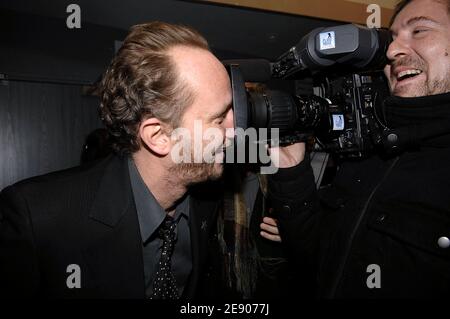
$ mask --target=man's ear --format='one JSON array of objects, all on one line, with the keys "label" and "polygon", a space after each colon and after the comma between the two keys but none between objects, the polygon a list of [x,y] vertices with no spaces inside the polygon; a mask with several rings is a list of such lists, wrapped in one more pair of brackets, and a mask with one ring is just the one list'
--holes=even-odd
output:
[{"label": "man's ear", "polygon": [[171,148],[171,139],[167,132],[168,125],[161,122],[158,118],[151,117],[141,122],[139,129],[139,132],[142,143],[148,147],[152,151],[158,155],[162,156],[166,156],[170,152]]}]

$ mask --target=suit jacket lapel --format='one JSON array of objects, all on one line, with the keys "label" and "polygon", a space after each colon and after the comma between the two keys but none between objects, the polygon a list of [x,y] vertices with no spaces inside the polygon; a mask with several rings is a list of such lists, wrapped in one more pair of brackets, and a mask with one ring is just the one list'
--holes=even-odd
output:
[{"label": "suit jacket lapel", "polygon": [[184,296],[189,299],[194,297],[197,287],[199,272],[199,265],[200,261],[199,258],[201,242],[199,231],[199,218],[198,213],[197,203],[195,199],[191,197],[190,206],[189,227],[191,239],[192,263],[192,272],[190,276],[186,287],[184,292]]},{"label": "suit jacket lapel", "polygon": [[218,204],[216,200],[208,201],[197,199],[196,196],[191,196],[189,224],[190,225],[192,254],[192,264],[193,266],[191,275],[189,279],[188,284],[184,292],[184,297],[191,299],[195,297],[201,277],[205,275],[205,263],[207,259],[209,251],[208,248],[210,238],[209,237],[211,230],[215,225]]},{"label": "suit jacket lapel", "polygon": [[89,217],[95,220],[111,227],[115,227],[118,222],[127,212],[133,200],[129,174],[126,159],[124,158],[113,156],[106,164],[105,170],[102,178],[100,182],[96,196],[92,206],[90,210]]},{"label": "suit jacket lapel", "polygon": [[[87,281],[91,287],[93,296],[101,296],[113,298],[145,298],[145,288],[143,267],[142,244],[138,219],[134,203],[126,158],[113,157],[106,165],[103,177],[99,184],[98,191],[89,214],[89,220],[86,225],[88,234],[92,234],[91,243],[84,253],[88,269]],[[217,197],[213,199],[204,194],[198,198],[191,196],[190,206],[189,223],[192,251],[192,272],[183,294],[184,298],[194,299],[200,281],[208,253],[209,235],[215,224],[218,204]]]},{"label": "suit jacket lapel", "polygon": [[106,165],[104,175],[100,182],[97,194],[90,211],[87,226],[92,237],[89,241],[91,243],[84,253],[88,269],[88,279],[91,284],[92,294],[112,298],[145,298],[145,289],[143,268],[142,245],[137,215],[133,199],[126,159],[117,157],[113,157]]}]

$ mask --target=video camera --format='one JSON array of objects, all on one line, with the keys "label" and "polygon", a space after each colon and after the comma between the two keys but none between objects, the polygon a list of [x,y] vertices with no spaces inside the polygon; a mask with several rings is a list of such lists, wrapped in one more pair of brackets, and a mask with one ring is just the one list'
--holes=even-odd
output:
[{"label": "video camera", "polygon": [[[386,81],[381,71],[386,62],[386,52],[391,40],[390,31],[382,29],[371,29],[351,24],[333,27],[317,28],[302,38],[300,42],[273,62],[262,60],[229,60],[224,62],[229,71],[233,90],[233,99],[236,128],[279,128],[279,144],[284,145],[307,140],[312,136],[325,151],[348,157],[363,157],[377,145],[382,143],[384,126],[381,104],[389,92]],[[278,90],[265,89],[257,91],[246,89],[246,82],[262,82],[272,79],[292,80],[296,77],[301,79],[306,72],[313,78],[315,90],[314,94],[293,94]]]}]

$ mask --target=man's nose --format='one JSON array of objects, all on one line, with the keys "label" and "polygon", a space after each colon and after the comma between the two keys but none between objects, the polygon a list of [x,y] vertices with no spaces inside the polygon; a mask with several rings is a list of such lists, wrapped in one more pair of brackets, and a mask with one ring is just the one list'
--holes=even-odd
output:
[{"label": "man's nose", "polygon": [[394,61],[407,55],[410,53],[411,49],[409,45],[407,40],[404,39],[399,36],[394,39],[389,46],[386,54],[389,61]]}]

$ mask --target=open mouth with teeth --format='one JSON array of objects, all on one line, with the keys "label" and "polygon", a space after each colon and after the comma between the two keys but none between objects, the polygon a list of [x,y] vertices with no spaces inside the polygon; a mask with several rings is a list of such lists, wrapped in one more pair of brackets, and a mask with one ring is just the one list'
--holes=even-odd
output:
[{"label": "open mouth with teeth", "polygon": [[398,73],[397,76],[397,81],[403,81],[403,80],[412,78],[422,73],[422,71],[417,69],[412,69],[410,70],[406,70]]}]

